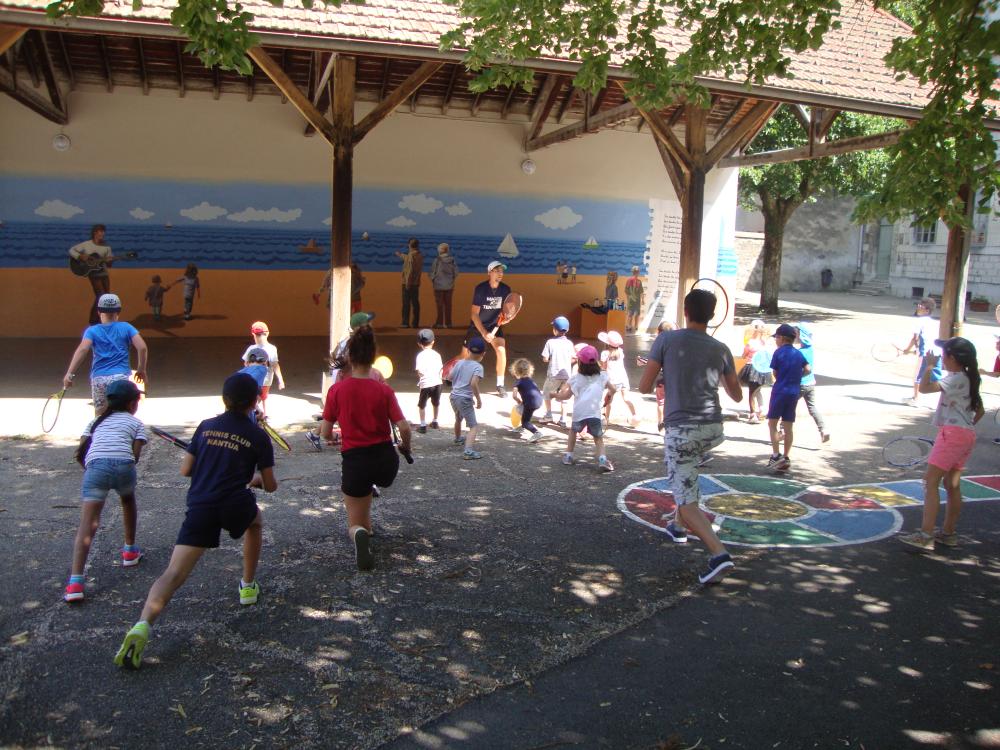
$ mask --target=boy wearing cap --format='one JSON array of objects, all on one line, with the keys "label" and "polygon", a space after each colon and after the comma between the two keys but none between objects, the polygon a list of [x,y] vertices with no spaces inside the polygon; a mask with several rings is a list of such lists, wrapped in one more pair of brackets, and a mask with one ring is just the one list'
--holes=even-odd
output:
[{"label": "boy wearing cap", "polygon": [[206,549],[218,547],[222,530],[226,530],[233,539],[243,538],[243,568],[239,591],[240,605],[251,605],[257,603],[260,588],[255,579],[262,543],[262,520],[251,486],[274,492],[278,485],[273,470],[274,461],[272,444],[266,433],[251,421],[250,415],[256,407],[258,387],[252,376],[238,372],[226,379],[222,393],[226,409],[224,413],[200,423],[189,445],[181,466],[181,475],[192,478],[187,495],[187,512],[167,568],[150,589],[139,620],[126,635],[114,660],[116,665],[138,668],[150,635],[151,627],[178,588],[185,582]]},{"label": "boy wearing cap", "polygon": [[427,427],[425,420],[425,409],[428,399],[432,405],[432,420],[430,425],[433,430],[438,428],[438,417],[440,396],[442,385],[442,376],[443,362],[439,353],[434,350],[435,337],[433,331],[425,328],[420,330],[418,334],[418,344],[421,350],[416,358],[415,367],[418,377],[419,394],[417,404],[420,423],[416,431],[422,434],[426,433]]},{"label": "boy wearing cap", "polygon": [[143,554],[135,542],[137,515],[135,496],[136,478],[136,463],[147,440],[144,424],[134,416],[139,404],[141,392],[130,380],[120,379],[110,383],[106,389],[107,409],[84,429],[77,456],[85,469],[81,490],[82,504],[80,522],[75,539],[71,572],[63,599],[68,602],[82,601],[84,597],[84,572],[93,538],[99,528],[102,511],[109,492],[113,490],[118,493],[122,506],[124,541],[121,557],[123,567],[137,566]]},{"label": "boy wearing cap", "polygon": [[[787,471],[790,467],[789,455],[793,440],[793,428],[797,404],[801,394],[801,382],[803,377],[812,371],[804,355],[793,346],[798,332],[790,324],[780,324],[776,330],[774,337],[778,347],[772,356],[770,365],[774,376],[774,382],[771,392],[767,417],[772,450],[767,466],[777,471]],[[779,421],[781,422],[784,435],[783,442],[784,453],[779,453]]]},{"label": "boy wearing cap", "polygon": [[805,402],[809,413],[820,432],[821,442],[825,443],[830,440],[830,435],[826,430],[825,422],[816,404],[815,395],[816,380],[814,372],[814,355],[812,331],[807,324],[800,322],[796,327],[798,338],[799,350],[804,357],[809,367],[809,371],[803,376],[800,385],[801,397]]},{"label": "boy wearing cap", "polygon": [[499,261],[493,261],[487,266],[488,279],[475,286],[470,315],[471,320],[466,338],[466,342],[477,336],[492,347],[496,354],[496,371],[497,395],[503,399],[506,395],[504,381],[506,366],[506,344],[502,327],[493,333],[502,311],[503,302],[511,292],[511,288],[502,281],[506,265]]},{"label": "boy wearing cap", "polygon": [[[927,297],[917,302],[914,314],[917,318],[913,334],[910,341],[901,353],[908,354],[915,351],[919,358],[913,384],[913,396],[904,399],[904,403],[911,406],[918,406],[919,387],[925,373],[929,373],[932,383],[941,380],[944,375],[940,362],[940,351],[934,343],[938,333],[936,322],[931,317],[936,305],[935,299]],[[927,364],[934,365],[928,370]]]},{"label": "boy wearing cap", "polygon": [[[541,354],[542,361],[548,364],[546,376],[542,389],[544,399],[545,413],[543,417],[543,421],[552,421],[553,417],[551,405],[552,394],[560,391],[571,375],[573,365],[576,360],[576,353],[572,341],[568,339],[567,335],[570,325],[568,319],[563,316],[557,316],[552,322],[553,337],[547,341]],[[561,413],[559,420],[560,424],[566,416],[566,407],[565,402],[560,402]]]},{"label": "boy wearing cap", "polygon": [[98,310],[101,322],[86,329],[66,371],[63,381],[64,388],[72,387],[76,371],[89,351],[93,353],[90,378],[95,415],[101,415],[107,406],[106,389],[112,381],[130,378],[131,373],[130,364],[130,346],[135,348],[138,357],[135,381],[141,383],[145,382],[148,349],[143,339],[135,327],[128,323],[120,321],[121,301],[117,295],[109,293],[98,298]]},{"label": "boy wearing cap", "polygon": [[260,400],[262,413],[266,411],[265,406],[267,397],[272,383],[276,381],[278,390],[283,390],[285,385],[279,362],[277,347],[269,342],[269,329],[266,323],[262,321],[252,323],[251,332],[255,342],[249,346],[242,357],[245,365],[249,364],[248,355],[253,348],[258,347],[264,350],[267,355],[267,372],[262,387]]},{"label": "boy wearing cap", "polygon": [[[455,414],[455,444],[464,444],[463,459],[470,460],[480,459],[483,455],[474,449],[476,436],[479,430],[475,410],[482,408],[482,401],[479,389],[479,383],[484,373],[481,363],[485,352],[485,343],[480,337],[473,337],[466,342],[466,348],[469,354],[468,358],[459,360],[454,366],[451,372],[452,391],[450,395],[450,401]],[[461,433],[463,419],[469,428],[464,440]]]},{"label": "boy wearing cap", "polygon": [[264,383],[269,370],[268,365],[268,353],[261,347],[252,346],[243,355],[245,366],[236,372],[250,375],[258,383],[260,396],[263,396]]}]

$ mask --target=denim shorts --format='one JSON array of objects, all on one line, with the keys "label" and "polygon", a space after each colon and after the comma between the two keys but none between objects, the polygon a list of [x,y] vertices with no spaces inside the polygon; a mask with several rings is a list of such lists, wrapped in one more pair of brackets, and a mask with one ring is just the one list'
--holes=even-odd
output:
[{"label": "denim shorts", "polygon": [[602,437],[604,433],[604,429],[602,419],[598,417],[591,417],[572,421],[572,430],[576,433],[581,433],[585,428],[591,436],[595,438]]},{"label": "denim shorts", "polygon": [[81,492],[81,499],[86,502],[104,502],[111,490],[116,491],[120,497],[133,494],[137,483],[135,463],[132,459],[116,458],[95,458],[88,463],[84,473]]}]

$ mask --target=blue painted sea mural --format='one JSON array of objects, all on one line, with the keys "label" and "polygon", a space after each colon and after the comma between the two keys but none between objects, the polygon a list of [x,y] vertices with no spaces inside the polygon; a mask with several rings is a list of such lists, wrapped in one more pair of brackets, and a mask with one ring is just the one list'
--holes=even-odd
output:
[{"label": "blue painted sea mural", "polygon": [[[155,180],[95,179],[75,180],[7,175],[0,176],[0,267],[65,267],[68,248],[88,238],[91,224],[106,224],[108,241],[115,253],[138,252],[130,267],[177,267],[193,261],[203,268],[260,269],[322,269],[329,263],[330,195],[328,186],[227,183],[191,183]],[[417,237],[429,255],[440,242],[449,242],[463,270],[483,267],[500,253],[513,273],[552,274],[558,261],[576,267],[578,274],[602,274],[610,270],[625,271],[642,263],[650,227],[648,207],[645,202],[613,201],[364,188],[354,190],[352,250],[356,261],[368,271],[399,271],[395,251],[405,248],[407,237]]]}]

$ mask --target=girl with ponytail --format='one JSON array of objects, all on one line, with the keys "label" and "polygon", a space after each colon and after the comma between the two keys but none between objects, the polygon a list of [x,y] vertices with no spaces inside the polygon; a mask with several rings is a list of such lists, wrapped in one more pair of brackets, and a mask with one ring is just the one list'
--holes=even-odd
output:
[{"label": "girl with ponytail", "polygon": [[[922,528],[899,538],[904,544],[923,550],[933,550],[936,542],[948,547],[958,546],[956,528],[962,505],[960,484],[962,471],[976,441],[974,426],[982,417],[984,412],[980,389],[981,380],[975,346],[965,338],[955,337],[934,342],[942,351],[942,363],[948,376],[933,383],[928,373],[920,382],[919,389],[921,393],[941,392],[933,421],[938,430],[923,480],[925,492]],[[940,501],[939,487],[943,479],[947,495],[947,504],[942,528],[935,534],[935,527]],[[928,371],[937,365],[936,358],[932,356],[925,366]]]}]

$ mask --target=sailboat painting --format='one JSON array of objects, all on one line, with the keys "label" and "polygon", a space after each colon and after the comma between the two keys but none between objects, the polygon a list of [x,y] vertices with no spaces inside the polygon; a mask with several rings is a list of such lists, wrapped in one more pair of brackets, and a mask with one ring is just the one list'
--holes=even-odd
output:
[{"label": "sailboat painting", "polygon": [[583,249],[596,249],[599,247],[599,243],[597,241],[594,236],[591,235],[586,241],[583,245]]},{"label": "sailboat painting", "polygon": [[498,248],[497,253],[502,257],[510,259],[517,258],[520,254],[518,249],[511,234],[508,231]]}]

